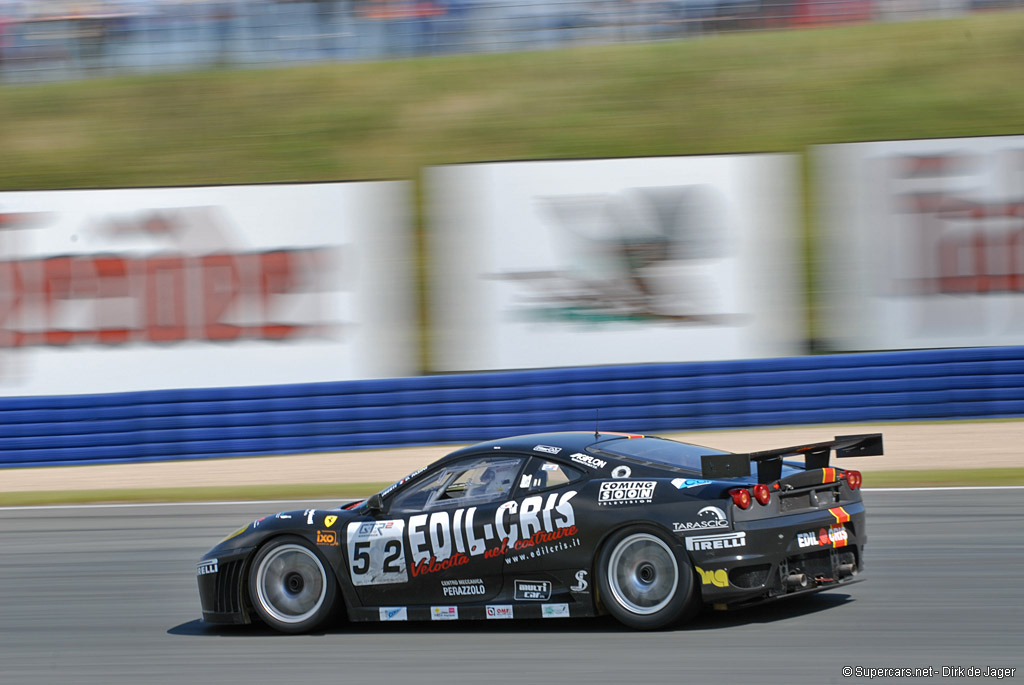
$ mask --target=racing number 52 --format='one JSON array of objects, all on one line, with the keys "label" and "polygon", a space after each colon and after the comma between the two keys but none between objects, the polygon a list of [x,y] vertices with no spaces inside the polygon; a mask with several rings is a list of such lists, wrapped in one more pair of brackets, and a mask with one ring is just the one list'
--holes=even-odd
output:
[{"label": "racing number 52", "polygon": [[[402,555],[402,543],[398,540],[388,540],[383,547],[384,557],[381,570],[385,574],[401,574],[405,569],[399,562]],[[372,561],[370,551],[372,546],[369,541],[354,542],[352,557],[352,572],[357,575],[366,575],[370,570]]]}]

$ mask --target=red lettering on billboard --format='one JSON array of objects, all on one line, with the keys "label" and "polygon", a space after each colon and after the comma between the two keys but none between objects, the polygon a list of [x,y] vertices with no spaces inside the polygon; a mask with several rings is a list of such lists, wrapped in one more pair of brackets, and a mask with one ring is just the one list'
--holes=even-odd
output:
[{"label": "red lettering on billboard", "polygon": [[[228,342],[243,339],[285,340],[311,334],[320,329],[320,271],[331,267],[325,248],[242,254],[219,254],[196,257],[169,255],[142,257],[111,255],[79,255],[0,262],[0,347],[11,348],[40,345],[65,346],[84,344],[175,343],[193,340]],[[293,308],[298,302],[305,318],[300,324],[286,319],[281,300],[286,297]]]}]

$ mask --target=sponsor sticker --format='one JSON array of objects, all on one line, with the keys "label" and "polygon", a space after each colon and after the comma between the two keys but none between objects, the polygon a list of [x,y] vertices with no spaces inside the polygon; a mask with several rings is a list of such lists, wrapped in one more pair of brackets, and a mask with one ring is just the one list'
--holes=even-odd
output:
[{"label": "sponsor sticker", "polygon": [[572,461],[594,469],[604,469],[607,465],[607,461],[593,456],[580,453],[574,453],[569,457]]},{"label": "sponsor sticker", "polygon": [[331,528],[337,520],[339,516],[333,515],[327,515],[324,520],[324,524],[326,528]]},{"label": "sponsor sticker", "polygon": [[601,482],[598,498],[598,505],[640,504],[652,502],[657,481],[624,481]]},{"label": "sponsor sticker", "polygon": [[486,605],[486,619],[512,619],[514,616],[513,605]]},{"label": "sponsor sticker", "polygon": [[431,606],[431,620],[458,620],[458,606]]},{"label": "sponsor sticker", "polygon": [[536,445],[532,450],[536,451],[556,455],[562,451],[562,448],[543,445]]},{"label": "sponsor sticker", "polygon": [[551,597],[552,585],[550,581],[543,580],[539,581],[514,580],[514,599],[517,601],[548,601]]},{"label": "sponsor sticker", "polygon": [[699,567],[695,567],[700,576],[704,585],[712,585],[718,587],[729,587],[728,573],[725,569],[709,570],[705,570]]},{"label": "sponsor sticker", "polygon": [[408,575],[404,544],[405,521],[401,519],[374,521],[353,521],[347,525],[347,548],[350,573],[353,584],[357,586],[378,585],[408,582]]},{"label": "sponsor sticker", "polygon": [[379,607],[379,621],[408,621],[407,607]]},{"label": "sponsor sticker", "polygon": [[570,616],[568,603],[557,603],[555,604],[542,604],[542,618],[567,618]]},{"label": "sponsor sticker", "polygon": [[583,592],[587,591],[589,584],[585,577],[589,574],[587,570],[580,570],[576,572],[575,576],[577,583],[569,588],[572,592]]},{"label": "sponsor sticker", "polygon": [[473,557],[492,558],[516,559],[533,558],[541,553],[553,552],[579,545],[574,508],[571,501],[578,491],[559,492],[504,502],[490,515],[483,517],[477,516],[477,507],[460,508],[410,516],[406,530],[410,572],[413,578],[443,572],[447,575],[457,575],[459,567],[468,565]]},{"label": "sponsor sticker", "polygon": [[673,523],[674,532],[685,532],[697,530],[705,530],[721,528],[728,528],[730,524],[723,509],[713,506],[706,506],[698,511],[696,519],[691,521]]},{"label": "sponsor sticker", "polygon": [[684,489],[706,485],[712,482],[708,480],[675,478],[670,482],[678,489]]},{"label": "sponsor sticker", "polygon": [[329,530],[316,530],[316,544],[322,546],[339,546],[337,531]]},{"label": "sponsor sticker", "polygon": [[632,474],[630,467],[623,465],[621,465],[614,468],[611,472],[611,477],[618,479],[627,478],[631,476]]},{"label": "sponsor sticker", "polygon": [[428,466],[424,466],[398,481],[387,487],[380,493],[382,497],[385,497],[396,489],[410,480],[420,474],[428,468]]},{"label": "sponsor sticker", "polygon": [[441,580],[441,589],[444,596],[477,596],[487,594],[486,589],[482,579],[476,578],[470,579],[451,579]]},{"label": "sponsor sticker", "polygon": [[797,534],[797,541],[800,548],[823,546],[840,547],[846,546],[848,542],[848,533],[844,526],[840,525],[833,525],[826,528],[821,528],[817,533],[813,532],[802,532]]},{"label": "sponsor sticker", "polygon": [[218,559],[211,559],[209,560],[202,561],[197,564],[197,576],[218,573]]},{"label": "sponsor sticker", "polygon": [[703,551],[720,550],[743,547],[745,546],[745,532],[700,536],[694,536],[685,538],[685,545],[687,550],[692,551]]}]

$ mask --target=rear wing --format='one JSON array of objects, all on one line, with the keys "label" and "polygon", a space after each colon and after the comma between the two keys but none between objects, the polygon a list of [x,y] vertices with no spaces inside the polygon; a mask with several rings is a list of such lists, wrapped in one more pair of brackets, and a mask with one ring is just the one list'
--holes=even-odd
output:
[{"label": "rear wing", "polygon": [[742,454],[701,455],[702,477],[710,479],[749,476],[751,472],[750,464],[755,461],[758,465],[758,483],[770,483],[781,478],[783,458],[804,456],[805,470],[828,468],[831,454],[834,450],[837,458],[851,457],[878,456],[883,454],[882,433],[856,435],[836,436],[834,440]]}]

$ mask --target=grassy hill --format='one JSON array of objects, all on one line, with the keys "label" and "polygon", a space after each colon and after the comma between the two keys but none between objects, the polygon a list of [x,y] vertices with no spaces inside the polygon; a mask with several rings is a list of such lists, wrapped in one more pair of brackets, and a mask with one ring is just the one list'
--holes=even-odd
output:
[{"label": "grassy hill", "polygon": [[488,160],[723,153],[743,151],[798,151],[817,143],[864,140],[1024,133],[1024,91],[1018,80],[1024,69],[1024,12],[1004,12],[953,20],[720,36],[666,43],[584,47],[528,54],[460,56],[367,64],[341,64],[271,70],[213,71],[39,85],[0,85],[0,190],[413,177],[425,165]]}]

